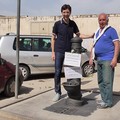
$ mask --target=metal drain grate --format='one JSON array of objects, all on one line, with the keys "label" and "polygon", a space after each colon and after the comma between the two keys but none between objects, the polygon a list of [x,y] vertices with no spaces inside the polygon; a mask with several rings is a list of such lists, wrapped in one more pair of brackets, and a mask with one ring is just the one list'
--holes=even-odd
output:
[{"label": "metal drain grate", "polygon": [[58,102],[44,109],[45,110],[61,114],[72,115],[86,116],[90,115],[93,111],[95,111],[97,107],[96,106],[95,100],[93,99],[87,99],[87,103],[81,106],[75,106],[68,104],[70,105],[65,104],[67,103],[67,99],[62,99],[64,100],[61,100]]},{"label": "metal drain grate", "polygon": [[66,108],[64,109],[59,113],[67,113],[69,110],[69,108]]},{"label": "metal drain grate", "polygon": [[77,112],[79,110],[75,108],[63,107],[56,107],[48,110],[54,112],[61,114],[65,114],[69,115]]}]

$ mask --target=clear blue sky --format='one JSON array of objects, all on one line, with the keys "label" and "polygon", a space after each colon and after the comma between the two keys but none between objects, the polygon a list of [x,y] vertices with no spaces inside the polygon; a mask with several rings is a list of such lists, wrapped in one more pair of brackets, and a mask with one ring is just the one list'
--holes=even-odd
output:
[{"label": "clear blue sky", "polygon": [[[120,0],[21,0],[21,15],[36,16],[56,16],[61,15],[60,9],[63,4],[70,4],[72,8],[72,15],[90,14],[98,14],[102,12],[109,13],[107,14],[114,13],[120,13]],[[0,15],[11,16],[16,16],[17,12],[16,13],[17,7],[17,0],[0,0]]]}]

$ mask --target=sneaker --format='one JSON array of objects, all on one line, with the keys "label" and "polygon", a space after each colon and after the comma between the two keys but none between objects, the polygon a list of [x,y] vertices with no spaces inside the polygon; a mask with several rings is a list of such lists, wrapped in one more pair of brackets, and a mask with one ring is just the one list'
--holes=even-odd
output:
[{"label": "sneaker", "polygon": [[54,103],[55,102],[59,100],[61,95],[58,93],[57,93],[53,99]]},{"label": "sneaker", "polygon": [[103,102],[100,104],[98,104],[97,108],[102,109],[104,109],[109,107],[111,107],[107,105],[107,104]]},{"label": "sneaker", "polygon": [[104,101],[103,100],[99,100],[98,99],[97,104],[104,104]]}]

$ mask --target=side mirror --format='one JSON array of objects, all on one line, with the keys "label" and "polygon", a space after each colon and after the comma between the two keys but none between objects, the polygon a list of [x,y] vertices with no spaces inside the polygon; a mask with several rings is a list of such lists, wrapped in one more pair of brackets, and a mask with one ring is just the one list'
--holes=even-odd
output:
[{"label": "side mirror", "polygon": [[81,49],[81,53],[83,53],[87,52],[87,49],[83,47]]}]

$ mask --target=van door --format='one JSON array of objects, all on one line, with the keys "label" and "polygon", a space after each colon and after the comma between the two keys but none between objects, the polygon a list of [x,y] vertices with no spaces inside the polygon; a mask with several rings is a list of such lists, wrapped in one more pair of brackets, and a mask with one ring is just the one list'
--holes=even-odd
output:
[{"label": "van door", "polygon": [[34,61],[33,62],[33,57],[34,53],[32,51],[32,38],[28,37],[21,37],[19,41],[19,49],[20,53],[19,58],[19,63],[27,64],[28,65],[32,65]]},{"label": "van door", "polygon": [[51,58],[51,53],[52,55],[51,48],[51,38],[34,38],[32,42],[33,50],[34,56],[33,54],[34,68],[35,66],[38,70],[39,68],[40,73],[53,73],[54,71],[54,63]]}]

